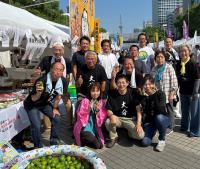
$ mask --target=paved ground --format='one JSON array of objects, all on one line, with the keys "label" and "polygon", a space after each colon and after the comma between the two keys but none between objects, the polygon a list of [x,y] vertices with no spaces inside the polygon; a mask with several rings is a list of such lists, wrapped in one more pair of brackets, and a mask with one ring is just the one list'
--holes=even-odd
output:
[{"label": "paved ground", "polygon": [[[155,169],[159,168],[164,169],[200,169],[200,138],[188,138],[186,133],[179,133],[179,126],[177,126],[174,133],[167,136],[166,142],[166,146],[164,152],[159,152],[153,151],[157,141],[155,137],[154,140],[155,143],[151,146],[146,148],[140,146],[140,142],[127,138],[127,134],[125,130],[119,130],[120,136],[119,134],[120,139],[118,143],[114,147],[110,149],[104,148],[100,150],[96,150],[99,157],[103,159],[108,169]],[[71,128],[67,128],[65,124],[66,124],[65,118],[63,118],[61,126],[61,137],[62,141],[66,144],[73,144],[74,142],[72,137]],[[43,138],[44,144],[48,145],[49,130],[43,133]],[[176,125],[180,122],[177,120]]]}]

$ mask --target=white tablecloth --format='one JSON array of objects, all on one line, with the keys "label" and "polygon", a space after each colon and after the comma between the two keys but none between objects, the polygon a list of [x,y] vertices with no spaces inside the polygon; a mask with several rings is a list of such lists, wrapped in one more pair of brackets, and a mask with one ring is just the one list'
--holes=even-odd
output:
[{"label": "white tablecloth", "polygon": [[20,103],[13,105],[12,106],[5,109],[0,110],[0,140],[8,141],[11,140],[11,139],[25,128],[29,126],[30,124],[30,122],[27,114],[23,106],[23,102],[20,102]]}]

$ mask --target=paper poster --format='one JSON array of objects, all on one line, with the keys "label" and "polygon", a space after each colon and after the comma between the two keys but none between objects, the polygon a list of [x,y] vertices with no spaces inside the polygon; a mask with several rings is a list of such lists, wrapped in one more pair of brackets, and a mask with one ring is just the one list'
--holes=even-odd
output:
[{"label": "paper poster", "polygon": [[5,164],[11,161],[14,157],[18,155],[18,153],[10,143],[6,142],[0,141],[0,168],[3,168]]},{"label": "paper poster", "polygon": [[11,140],[11,139],[25,128],[29,126],[30,124],[30,122],[27,114],[23,107],[23,102],[21,102],[19,103],[7,108],[0,111],[0,140],[8,141]]}]

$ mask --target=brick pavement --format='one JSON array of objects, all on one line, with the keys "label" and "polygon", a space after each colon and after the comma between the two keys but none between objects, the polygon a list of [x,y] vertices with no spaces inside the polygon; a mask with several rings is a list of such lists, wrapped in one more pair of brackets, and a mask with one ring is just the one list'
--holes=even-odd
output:
[{"label": "brick pavement", "polygon": [[[108,169],[169,169],[200,169],[200,138],[188,138],[185,133],[179,133],[179,126],[177,126],[174,133],[170,134],[166,139],[166,146],[164,152],[158,152],[154,151],[155,143],[151,146],[146,148],[142,147],[141,146],[139,141],[132,140],[127,138],[127,134],[125,130],[121,130],[119,135],[120,139],[118,143],[114,147],[110,149],[106,148],[99,150],[95,150],[100,158],[104,161]],[[71,129],[66,127],[64,118],[62,118],[61,131],[61,139],[64,144],[73,144],[74,142],[72,135]],[[43,133],[43,141],[45,145],[48,145],[49,130]],[[158,140],[154,139],[154,143]]]}]

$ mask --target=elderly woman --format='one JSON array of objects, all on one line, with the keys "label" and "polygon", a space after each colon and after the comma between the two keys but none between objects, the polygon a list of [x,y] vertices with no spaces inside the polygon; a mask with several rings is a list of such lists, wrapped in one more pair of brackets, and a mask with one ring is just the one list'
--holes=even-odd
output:
[{"label": "elderly woman", "polygon": [[166,57],[166,55],[164,51],[157,51],[155,54],[155,61],[157,65],[153,68],[151,74],[155,79],[155,81],[156,87],[164,92],[166,96],[166,104],[167,110],[170,114],[170,118],[171,124],[170,128],[173,132],[174,122],[174,117],[173,104],[173,100],[176,95],[176,91],[178,90],[178,83],[175,71],[172,65],[168,64],[165,59]]},{"label": "elderly woman", "polygon": [[200,136],[200,112],[197,110],[199,101],[198,102],[199,96],[199,87],[200,79],[198,69],[195,63],[190,58],[190,49],[188,45],[183,45],[180,50],[180,53],[181,61],[177,63],[177,75],[180,87],[181,111],[182,109],[181,129],[183,131],[189,131],[189,132],[188,136],[191,137],[196,136]]}]

